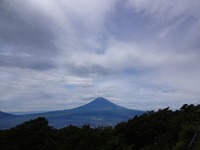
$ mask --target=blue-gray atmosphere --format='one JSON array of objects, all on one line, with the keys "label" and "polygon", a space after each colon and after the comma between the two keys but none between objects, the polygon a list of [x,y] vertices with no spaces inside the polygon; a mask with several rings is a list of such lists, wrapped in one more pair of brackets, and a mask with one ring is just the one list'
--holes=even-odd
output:
[{"label": "blue-gray atmosphere", "polygon": [[180,108],[184,103],[193,104],[200,104],[200,1],[198,0],[24,0],[0,0],[0,111],[9,112],[44,111],[68,109],[77,107],[87,103],[98,97],[104,97],[114,103],[127,108],[141,110],[156,110],[159,108],[169,107],[173,109]]}]

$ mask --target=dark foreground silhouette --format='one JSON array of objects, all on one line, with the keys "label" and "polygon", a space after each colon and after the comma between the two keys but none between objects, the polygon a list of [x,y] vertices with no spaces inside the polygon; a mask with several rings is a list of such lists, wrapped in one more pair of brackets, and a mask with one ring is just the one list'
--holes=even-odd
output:
[{"label": "dark foreground silhouette", "polygon": [[179,110],[173,111],[168,108],[158,110],[157,112],[151,111],[140,116],[136,116],[126,122],[119,123],[114,127],[105,127],[91,128],[88,124],[81,127],[71,126],[73,125],[60,129],[56,129],[48,125],[48,121],[42,117],[32,120],[26,122],[13,128],[6,130],[0,130],[0,150],[185,150],[189,149],[196,150],[200,150],[200,137],[198,128],[200,120],[200,105],[195,106],[184,104]]}]

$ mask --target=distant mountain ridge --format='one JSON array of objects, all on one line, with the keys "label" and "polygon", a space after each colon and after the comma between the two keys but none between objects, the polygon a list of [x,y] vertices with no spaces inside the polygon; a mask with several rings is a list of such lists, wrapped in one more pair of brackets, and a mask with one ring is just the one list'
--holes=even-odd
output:
[{"label": "distant mountain ridge", "polygon": [[0,111],[0,118],[1,118],[14,117],[15,115],[7,113]]},{"label": "distant mountain ridge", "polygon": [[[113,126],[118,123],[124,121],[128,120],[136,115],[140,115],[144,113],[144,111],[128,109],[117,105],[102,97],[99,97],[91,102],[82,106],[73,109],[63,110],[53,111],[42,113],[36,114],[18,115],[14,115],[6,113],[0,112],[0,125],[0,129],[3,129],[13,127],[25,121],[39,117],[39,116],[44,117],[48,120],[50,125],[55,127],[57,128],[61,128],[71,124],[72,125],[81,126],[87,124],[91,124],[89,125],[93,127],[102,126]],[[7,117],[2,117],[2,116],[6,116]]]}]

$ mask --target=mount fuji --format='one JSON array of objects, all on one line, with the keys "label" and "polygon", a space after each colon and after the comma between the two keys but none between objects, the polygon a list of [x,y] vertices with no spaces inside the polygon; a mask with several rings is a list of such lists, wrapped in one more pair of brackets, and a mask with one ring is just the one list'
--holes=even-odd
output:
[{"label": "mount fuji", "polygon": [[44,117],[48,120],[50,125],[56,128],[62,128],[69,125],[82,126],[86,124],[90,125],[91,127],[106,126],[113,126],[120,122],[125,121],[137,115],[140,115],[144,113],[144,111],[128,109],[117,105],[102,97],[99,97],[91,102],[82,106],[72,109],[53,111],[43,113],[35,114],[17,115],[7,114],[3,116],[2,118],[0,114],[0,129],[3,129],[13,127],[23,122],[40,117]]}]

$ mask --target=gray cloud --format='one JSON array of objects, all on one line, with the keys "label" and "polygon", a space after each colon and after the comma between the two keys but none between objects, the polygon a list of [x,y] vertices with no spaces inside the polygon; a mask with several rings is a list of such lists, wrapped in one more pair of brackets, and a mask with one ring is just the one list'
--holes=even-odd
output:
[{"label": "gray cloud", "polygon": [[34,110],[38,109],[47,110],[71,108],[84,103],[87,101],[99,96],[103,96],[109,98],[117,103],[130,108],[147,109],[156,109],[161,107],[170,106],[174,108],[180,107],[183,103],[197,103],[200,97],[198,88],[200,80],[199,79],[200,72],[199,63],[199,41],[200,35],[199,30],[200,26],[199,3],[197,0],[191,2],[178,0],[174,1],[160,1],[156,0],[149,2],[148,0],[140,1],[103,0],[99,1],[88,0],[84,1],[48,0],[39,1],[31,0],[24,1],[18,0],[2,0],[0,8],[0,93],[2,95],[0,99],[0,110],[8,111],[21,110]]},{"label": "gray cloud", "polygon": [[0,13],[1,20],[0,33],[0,41],[2,45],[0,52],[0,66],[11,67],[27,68],[39,70],[45,70],[54,68],[56,65],[53,59],[57,54],[58,50],[54,42],[56,36],[50,25],[52,22],[43,16],[36,12],[32,7],[21,5],[20,1],[2,1]]}]

